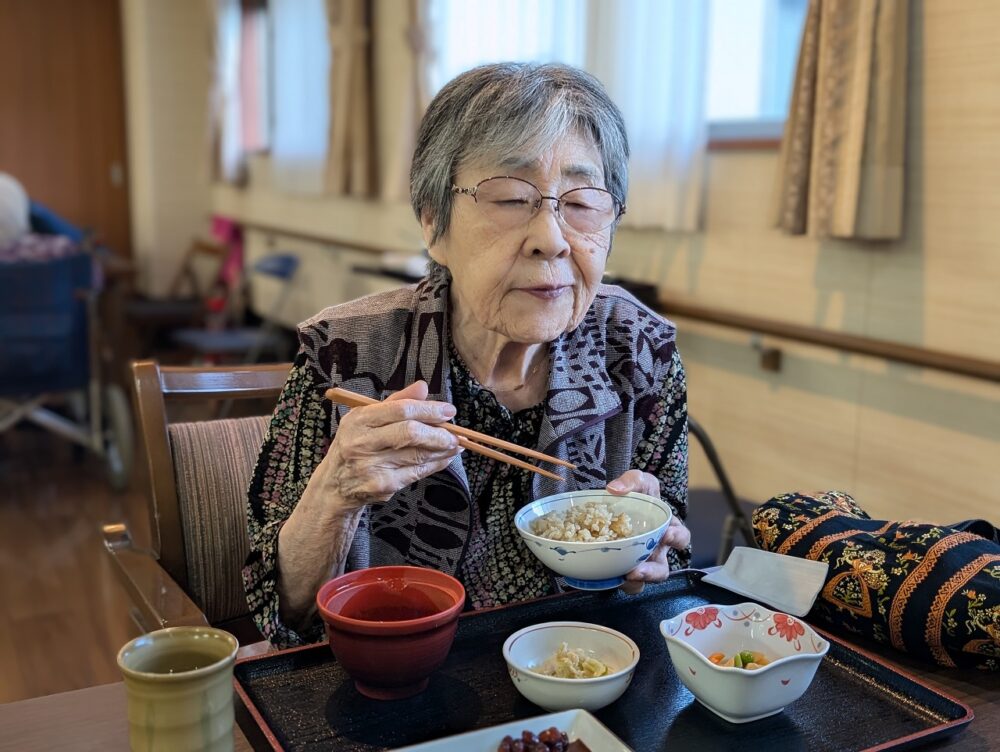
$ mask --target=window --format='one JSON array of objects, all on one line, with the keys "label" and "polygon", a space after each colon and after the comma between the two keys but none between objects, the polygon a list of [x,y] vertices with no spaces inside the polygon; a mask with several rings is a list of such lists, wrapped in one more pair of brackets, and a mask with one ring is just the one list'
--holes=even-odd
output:
[{"label": "window", "polygon": [[428,74],[432,93],[436,93],[446,83],[460,73],[481,64],[509,60],[548,62],[562,62],[581,67],[585,58],[587,0],[507,0],[503,3],[468,0],[432,0],[428,5],[427,26],[434,38],[435,55],[430,64]]},{"label": "window", "polygon": [[269,0],[272,47],[271,51],[273,87],[271,131],[271,184],[281,192],[319,196],[324,190],[330,119],[329,83],[331,56],[325,0]]},{"label": "window", "polygon": [[270,145],[270,42],[266,0],[243,0],[240,36],[240,71],[241,135],[244,153],[266,152]]},{"label": "window", "polygon": [[712,139],[743,138],[779,138],[788,110],[801,36],[809,0],[711,0],[710,14],[706,113]]},{"label": "window", "polygon": [[429,80],[438,87],[475,63],[510,60],[569,63],[588,70],[601,79],[623,114],[632,150],[629,172],[628,210],[622,225],[683,231],[696,229],[700,214],[702,167],[706,135],[705,108],[709,3],[691,0],[561,0],[508,2],[499,7],[493,0],[430,0],[429,34],[432,57]]},{"label": "window", "polygon": [[330,50],[325,0],[215,0],[215,120],[218,131],[219,173],[232,183],[245,179],[247,154],[269,152],[271,184],[285,192],[315,194],[323,192],[328,142]]},{"label": "window", "polygon": [[[787,111],[808,0],[705,0],[709,5],[705,111],[712,138],[756,138],[779,137]],[[532,0],[510,0],[502,4],[476,2],[472,0],[431,0],[428,27],[434,30],[438,54],[431,64],[430,81],[434,93],[456,74],[483,62],[506,60],[560,61],[586,68],[588,31],[587,21],[595,3],[606,3],[618,0],[558,0],[547,2]],[[637,71],[638,80],[656,74],[651,71]]]}]

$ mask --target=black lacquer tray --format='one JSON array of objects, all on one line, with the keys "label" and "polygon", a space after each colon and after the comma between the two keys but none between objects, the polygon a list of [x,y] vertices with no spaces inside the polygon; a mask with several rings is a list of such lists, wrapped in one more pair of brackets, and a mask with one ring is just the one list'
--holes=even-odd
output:
[{"label": "black lacquer tray", "polygon": [[970,708],[825,633],[832,645],[807,693],[778,715],[747,724],[731,724],[701,706],[677,678],[659,630],[659,622],[693,606],[709,603],[734,604],[748,599],[701,582],[700,572],[677,572],[667,583],[648,587],[637,597],[611,592],[565,594],[501,609],[463,615],[447,664],[432,677],[427,691],[413,698],[388,702],[371,700],[359,694],[325,643],[242,660],[235,667],[236,686],[249,713],[243,722],[249,736],[268,742],[276,749],[351,752],[391,749],[546,712],[519,695],[509,678],[500,648],[508,635],[525,626],[546,621],[573,620],[599,623],[626,633],[637,642],[642,655],[632,683],[621,699],[593,714],[637,752],[758,749],[767,750],[816,750],[904,749],[959,731],[973,718]]}]

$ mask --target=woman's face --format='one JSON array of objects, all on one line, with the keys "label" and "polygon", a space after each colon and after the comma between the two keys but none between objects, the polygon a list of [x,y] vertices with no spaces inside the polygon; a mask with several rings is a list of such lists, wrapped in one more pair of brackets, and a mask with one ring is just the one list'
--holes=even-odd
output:
[{"label": "woman's face", "polygon": [[[544,200],[538,212],[522,225],[501,229],[469,195],[455,195],[448,232],[429,248],[431,257],[451,270],[454,319],[460,326],[478,326],[519,343],[543,343],[577,327],[592,302],[605,267],[612,229],[608,228],[588,235],[575,231],[555,215],[555,201]],[[559,196],[575,187],[605,187],[599,152],[589,140],[573,135],[561,140],[548,154],[527,157],[512,164],[463,167],[454,178],[455,185],[465,188],[474,186],[486,178],[505,175],[521,178],[534,184],[546,196]],[[431,217],[423,218],[425,241],[431,237]]]}]

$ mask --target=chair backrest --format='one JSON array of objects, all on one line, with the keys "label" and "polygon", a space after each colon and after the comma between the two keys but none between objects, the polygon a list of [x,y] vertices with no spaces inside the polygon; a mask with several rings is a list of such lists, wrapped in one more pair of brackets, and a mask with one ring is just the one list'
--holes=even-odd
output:
[{"label": "chair backrest", "polygon": [[213,624],[244,616],[247,612],[240,571],[248,551],[245,510],[247,489],[269,420],[265,415],[240,418],[168,424],[167,405],[175,401],[251,399],[276,400],[291,368],[290,363],[206,368],[188,367],[162,367],[153,361],[132,363],[136,410],[146,449],[150,481],[149,512],[153,548],[163,568],[185,590]]},{"label": "chair backrest", "polygon": [[[219,281],[223,265],[231,250],[224,244],[211,240],[195,238],[191,242],[171,283],[168,295],[173,298],[182,297],[185,286],[195,298],[205,298],[211,290],[204,287],[206,281],[209,288]],[[207,267],[203,271],[200,267]]]},{"label": "chair backrest", "polygon": [[259,259],[251,265],[246,279],[247,285],[246,296],[248,301],[252,300],[255,294],[263,294],[265,289],[269,290],[270,305],[262,308],[259,304],[249,306],[268,325],[280,324],[287,304],[297,285],[297,275],[300,265],[300,259],[296,254],[288,252],[276,252],[267,255]]}]

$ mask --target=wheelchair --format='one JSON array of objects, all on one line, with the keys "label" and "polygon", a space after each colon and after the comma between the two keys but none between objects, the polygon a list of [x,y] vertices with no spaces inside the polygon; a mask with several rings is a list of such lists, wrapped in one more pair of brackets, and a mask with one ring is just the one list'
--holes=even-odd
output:
[{"label": "wheelchair", "polygon": [[134,461],[135,441],[130,404],[121,386],[105,379],[97,309],[102,286],[99,264],[94,261],[97,251],[67,235],[59,235],[57,242],[28,243],[0,252],[0,434],[26,420],[98,455],[105,463],[109,484],[117,491],[127,487]]}]

